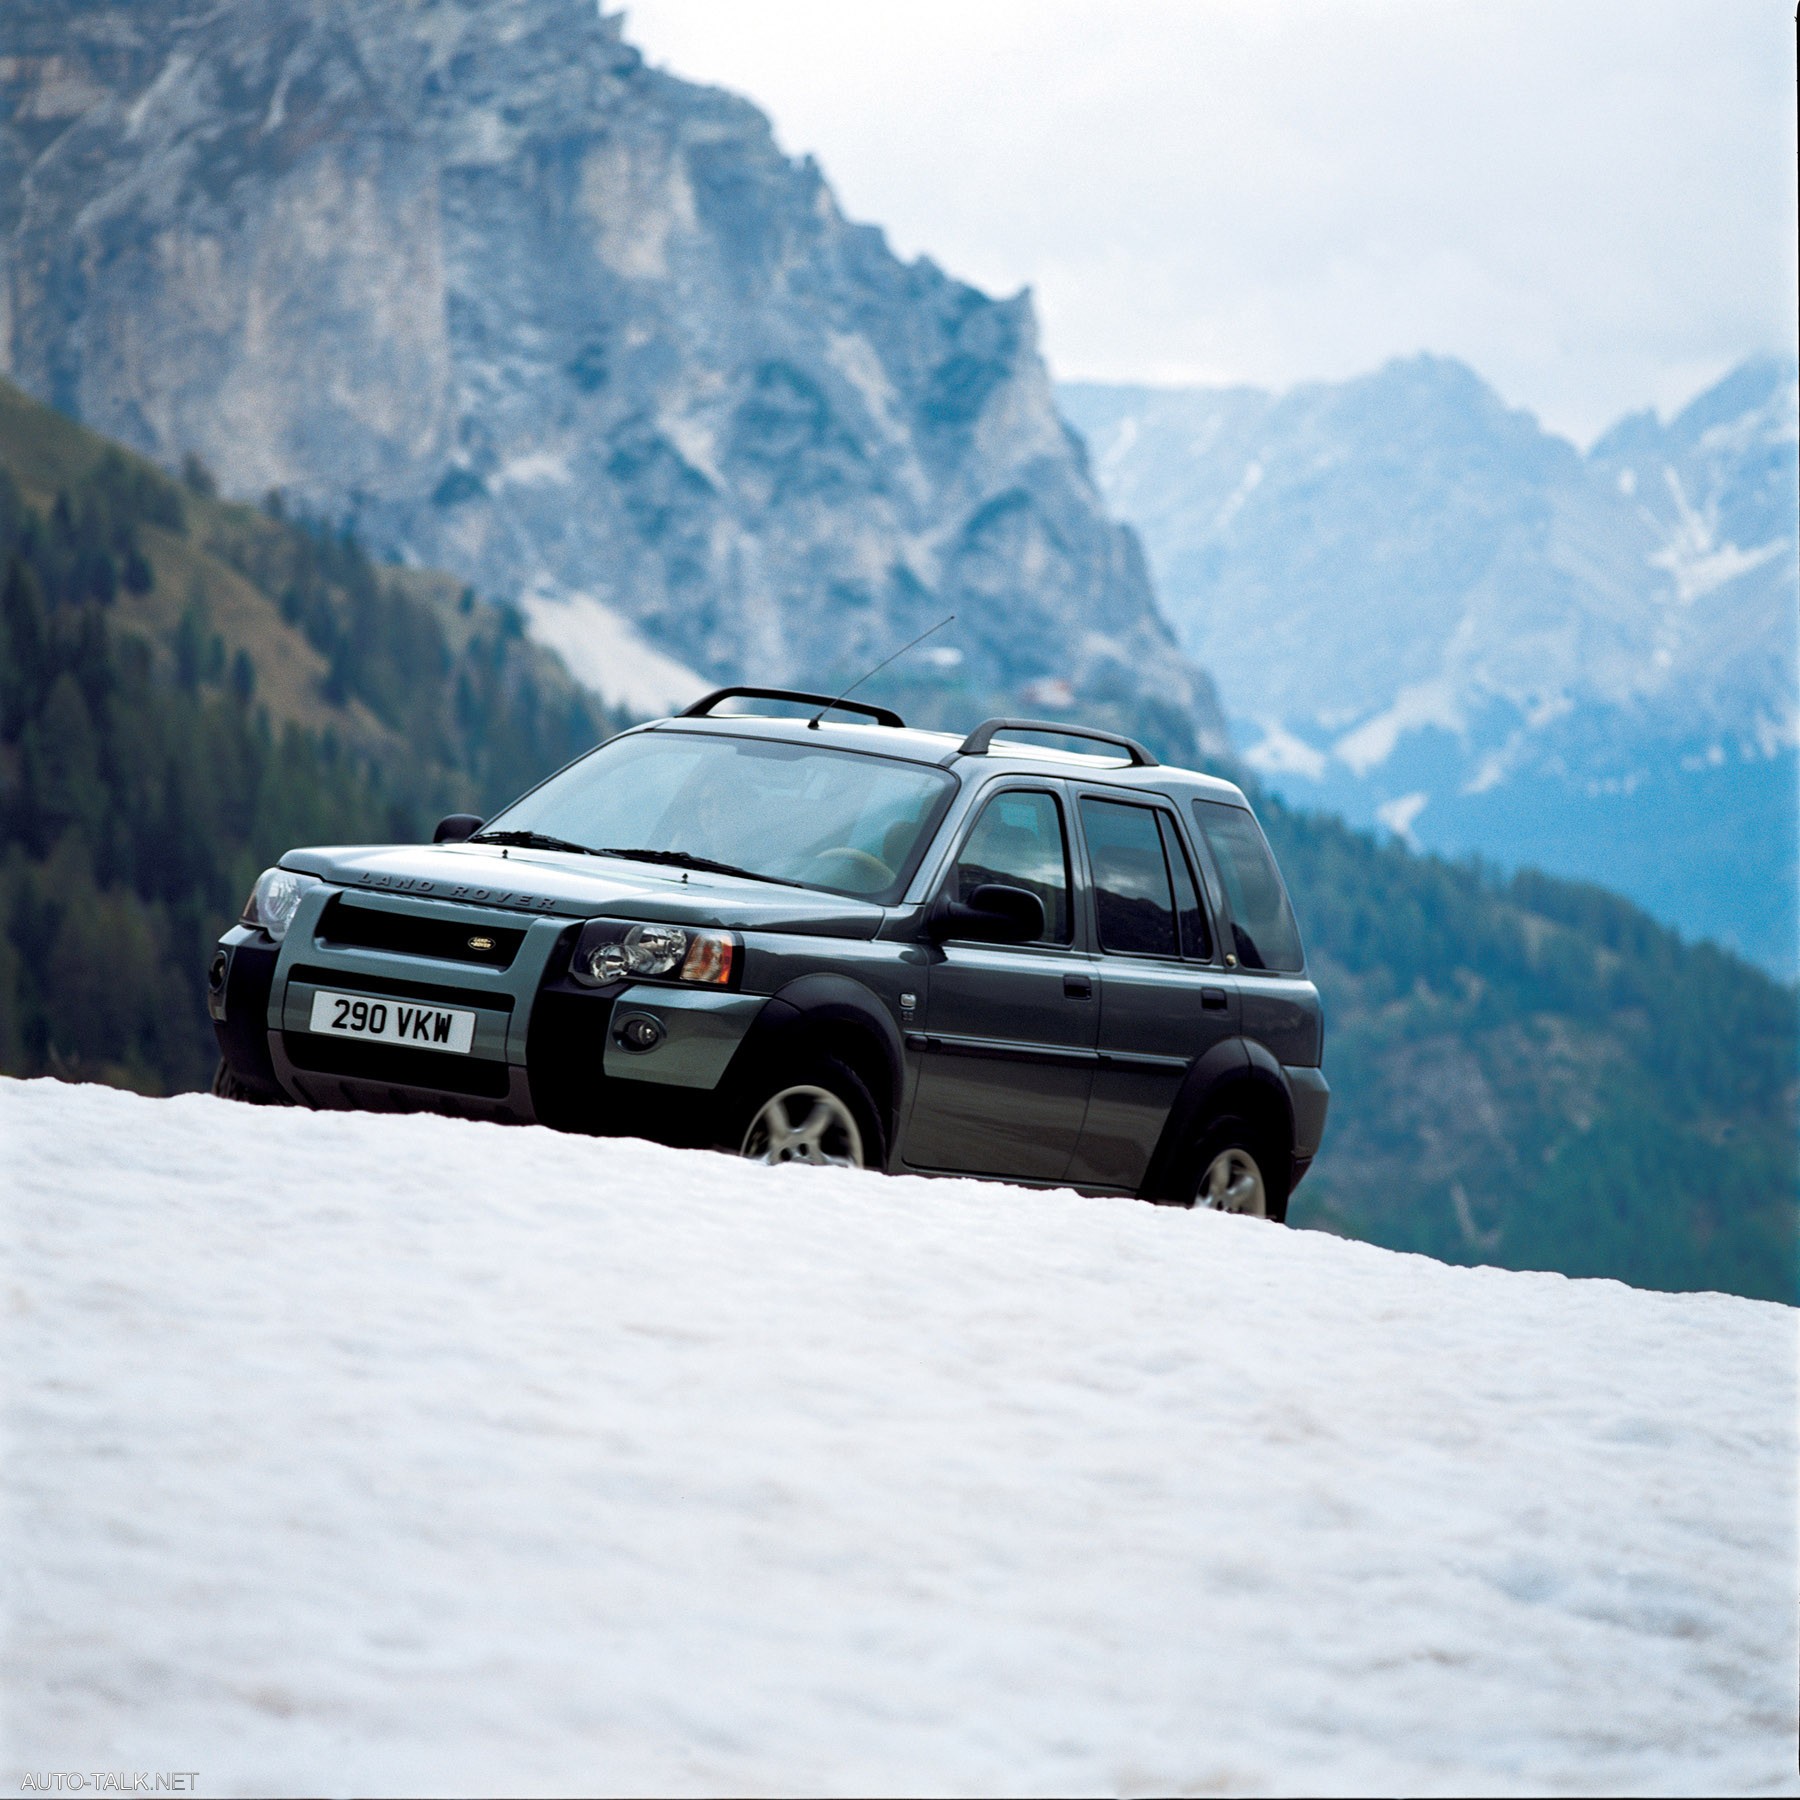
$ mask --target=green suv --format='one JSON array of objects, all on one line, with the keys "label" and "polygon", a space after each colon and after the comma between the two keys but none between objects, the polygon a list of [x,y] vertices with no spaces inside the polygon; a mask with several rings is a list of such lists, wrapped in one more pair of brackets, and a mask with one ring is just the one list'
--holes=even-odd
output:
[{"label": "green suv", "polygon": [[[458,814],[440,824],[434,845],[297,849],[261,877],[209,968],[209,1003],[222,1054],[216,1093],[327,1108],[419,1109],[724,1149],[759,1159],[972,1175],[1219,1208],[1278,1219],[1318,1148],[1327,1109],[1321,1009],[1278,869],[1241,791],[1225,781],[1161,765],[1133,740],[1059,724],[993,718],[965,738],[909,729],[889,710],[779,690],[732,688],[605,742],[486,822]],[[816,707],[810,718],[721,708],[766,699]],[[1043,737],[1094,746],[1092,753],[1052,750]]]}]

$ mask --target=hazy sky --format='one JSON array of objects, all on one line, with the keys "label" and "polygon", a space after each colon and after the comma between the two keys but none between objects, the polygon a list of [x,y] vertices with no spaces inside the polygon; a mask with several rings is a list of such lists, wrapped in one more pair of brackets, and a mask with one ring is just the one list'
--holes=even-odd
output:
[{"label": "hazy sky", "polygon": [[883,225],[901,254],[923,253],[994,293],[1034,287],[1051,367],[1062,378],[1284,384],[1311,376],[1343,377],[1420,348],[1463,356],[1513,401],[1584,442],[1621,413],[1649,404],[1671,409],[1749,351],[1792,345],[1796,304],[1793,6],[1774,0],[1088,0],[630,0],[627,33],[656,64],[748,94],[770,114],[786,151],[815,153],[849,215]]}]

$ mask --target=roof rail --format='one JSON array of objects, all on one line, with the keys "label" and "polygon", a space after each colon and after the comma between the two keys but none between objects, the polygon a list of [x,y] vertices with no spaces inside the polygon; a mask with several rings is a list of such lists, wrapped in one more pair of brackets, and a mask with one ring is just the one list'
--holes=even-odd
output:
[{"label": "roof rail", "polygon": [[867,716],[880,726],[904,729],[904,720],[898,713],[880,706],[835,698],[815,693],[780,688],[753,686],[729,686],[711,692],[682,710],[678,717],[709,717],[719,703],[732,698],[753,698],[776,699],[815,706],[823,710],[840,710]]},{"label": "roof rail", "polygon": [[1158,767],[1157,759],[1140,743],[1123,735],[1069,724],[1014,718],[990,718],[977,727],[962,743],[957,755],[986,755],[994,737],[1001,733],[1047,734],[1094,741],[1115,747],[1125,753],[1132,767]]}]

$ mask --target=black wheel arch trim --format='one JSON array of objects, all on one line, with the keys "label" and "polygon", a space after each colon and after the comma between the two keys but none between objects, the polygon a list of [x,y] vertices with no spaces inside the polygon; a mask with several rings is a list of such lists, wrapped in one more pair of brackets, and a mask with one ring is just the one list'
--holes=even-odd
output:
[{"label": "black wheel arch trim", "polygon": [[1234,1037],[1217,1043],[1191,1065],[1177,1093],[1145,1173],[1140,1192],[1147,1198],[1171,1197],[1173,1181],[1184,1150],[1232,1089],[1248,1090],[1276,1111],[1284,1126],[1287,1152],[1291,1154],[1294,1136],[1294,1107],[1283,1068],[1265,1047],[1250,1038]]},{"label": "black wheel arch trim", "polygon": [[872,990],[847,976],[822,972],[798,977],[778,990],[761,1009],[737,1049],[719,1085],[719,1093],[734,1105],[746,1099],[750,1084],[776,1060],[790,1056],[809,1035],[833,1028],[847,1028],[869,1042],[883,1067],[885,1092],[872,1095],[884,1115],[882,1121],[890,1148],[896,1140],[904,1085],[904,1063],[900,1030],[886,1006]]}]

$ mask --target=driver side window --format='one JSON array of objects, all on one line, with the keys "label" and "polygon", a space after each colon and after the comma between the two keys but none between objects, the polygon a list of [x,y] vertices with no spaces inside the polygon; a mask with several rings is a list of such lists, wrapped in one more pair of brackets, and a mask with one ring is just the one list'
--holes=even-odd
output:
[{"label": "driver side window", "polygon": [[1030,791],[1006,791],[992,797],[983,808],[955,866],[953,894],[966,904],[976,887],[992,883],[1021,888],[1036,895],[1043,905],[1047,926],[1043,943],[1064,944],[1070,942],[1069,855],[1060,802],[1051,793]]}]

